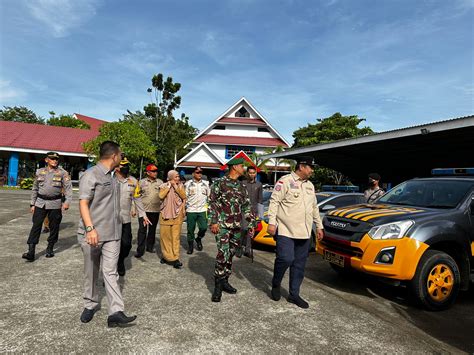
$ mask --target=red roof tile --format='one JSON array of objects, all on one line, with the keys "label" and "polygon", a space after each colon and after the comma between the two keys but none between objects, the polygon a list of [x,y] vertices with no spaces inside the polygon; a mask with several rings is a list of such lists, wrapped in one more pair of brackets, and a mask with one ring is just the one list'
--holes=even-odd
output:
[{"label": "red roof tile", "polygon": [[265,138],[251,137],[233,136],[211,135],[204,135],[197,138],[194,142],[201,142],[218,144],[241,145],[258,146],[275,147],[280,145],[284,147],[288,147],[285,142],[278,138]]},{"label": "red roof tile", "polygon": [[98,136],[98,130],[86,130],[74,128],[62,127],[6,121],[0,121],[0,146],[5,147],[19,148],[39,150],[68,152],[75,153],[85,153],[80,144]]},{"label": "red roof tile", "polygon": [[75,113],[74,115],[80,120],[89,124],[91,128],[89,129],[93,130],[98,131],[101,125],[102,125],[105,123],[107,123],[107,121],[102,120],[95,118]]},{"label": "red roof tile", "polygon": [[267,125],[264,121],[260,119],[244,118],[225,117],[220,119],[215,123],[237,123],[251,125],[261,126],[265,126]]}]

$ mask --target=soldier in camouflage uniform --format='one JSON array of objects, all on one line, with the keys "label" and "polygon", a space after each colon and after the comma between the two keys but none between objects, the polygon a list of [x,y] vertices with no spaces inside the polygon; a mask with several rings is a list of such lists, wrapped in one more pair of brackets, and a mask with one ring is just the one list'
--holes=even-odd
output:
[{"label": "soldier in camouflage uniform", "polygon": [[252,213],[249,197],[246,189],[238,179],[244,173],[243,162],[243,158],[229,160],[227,164],[229,167],[229,174],[215,181],[211,188],[208,213],[209,224],[211,228],[211,232],[216,235],[216,239],[218,251],[216,258],[214,277],[215,275],[215,288],[212,297],[212,302],[220,302],[223,291],[229,293],[234,294],[238,291],[228,283],[228,279],[232,271],[232,259],[241,243],[241,225],[243,216],[249,224],[249,230],[253,231],[256,222],[255,217]]},{"label": "soldier in camouflage uniform", "polygon": [[[48,238],[48,244],[45,257],[54,257],[53,246],[58,241],[59,229],[62,218],[62,210],[68,210],[72,197],[72,185],[69,175],[65,170],[58,166],[59,154],[55,152],[48,152],[45,159],[47,166],[36,171],[36,178],[33,185],[30,207],[33,214],[33,225],[27,243],[30,249],[21,256],[29,262],[35,261],[35,250],[36,244],[38,244],[44,219],[48,216],[50,223],[50,234]],[[65,199],[64,204],[62,201],[62,191],[64,191]]]}]

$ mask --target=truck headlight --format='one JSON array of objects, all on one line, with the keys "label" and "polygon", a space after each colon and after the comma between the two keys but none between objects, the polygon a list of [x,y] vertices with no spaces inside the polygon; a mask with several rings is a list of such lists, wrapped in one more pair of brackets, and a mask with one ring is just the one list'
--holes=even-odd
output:
[{"label": "truck headlight", "polygon": [[405,220],[407,221],[394,222],[373,227],[368,233],[369,237],[373,239],[379,240],[390,239],[399,239],[405,236],[405,234],[408,230],[415,222],[411,220]]}]

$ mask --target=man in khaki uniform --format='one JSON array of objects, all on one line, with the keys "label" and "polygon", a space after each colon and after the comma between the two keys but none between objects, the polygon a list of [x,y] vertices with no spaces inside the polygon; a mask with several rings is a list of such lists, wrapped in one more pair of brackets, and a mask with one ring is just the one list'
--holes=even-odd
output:
[{"label": "man in khaki uniform", "polygon": [[381,180],[381,176],[377,173],[370,173],[368,176],[368,181],[369,187],[368,189],[364,191],[364,196],[369,204],[373,203],[380,197],[385,194],[385,192],[379,185],[379,181]]},{"label": "man in khaki uniform", "polygon": [[138,192],[138,180],[129,174],[130,168],[130,164],[127,158],[123,158],[116,170],[117,180],[120,187],[120,213],[122,221],[122,231],[120,251],[117,268],[118,273],[120,276],[124,276],[126,272],[124,261],[128,256],[132,246],[132,240],[131,217],[136,217],[136,211],[138,211],[139,218],[143,219],[143,226],[147,226],[150,222],[146,214]]},{"label": "man in khaki uniform", "polygon": [[[30,206],[33,217],[33,225],[27,243],[30,249],[21,256],[29,262],[35,261],[35,248],[39,241],[43,223],[47,216],[50,222],[50,234],[48,238],[48,244],[45,257],[49,258],[54,256],[54,244],[58,241],[60,224],[62,219],[62,210],[68,210],[72,197],[72,185],[69,175],[65,170],[58,166],[59,158],[59,154],[55,152],[48,152],[45,159],[47,166],[36,171],[36,178],[33,185]],[[64,191],[65,197],[64,204],[62,201],[62,191]]]},{"label": "man in khaki uniform", "polygon": [[147,227],[142,223],[144,222],[143,218],[139,218],[138,243],[135,257],[139,258],[143,256],[145,252],[145,246],[147,252],[154,253],[154,246],[156,239],[156,229],[159,219],[159,214],[161,206],[161,200],[159,197],[159,186],[163,184],[163,181],[157,178],[158,172],[158,168],[153,164],[149,164],[146,168],[147,177],[139,181],[139,192],[145,211],[150,223]]},{"label": "man in khaki uniform", "polygon": [[296,171],[282,177],[276,184],[270,200],[268,215],[269,220],[268,233],[276,238],[276,255],[271,295],[273,300],[277,301],[281,299],[280,285],[286,271],[290,267],[289,290],[288,301],[302,308],[308,308],[309,304],[299,296],[300,287],[304,277],[304,271],[310,245],[310,240],[313,222],[316,224],[318,241],[323,237],[323,228],[316,199],[314,186],[308,179],[313,174],[314,164],[311,157],[303,157],[297,160]]},{"label": "man in khaki uniform", "polygon": [[80,218],[78,230],[78,241],[82,248],[84,259],[84,309],[81,315],[81,322],[86,323],[91,321],[95,313],[99,308],[99,296],[97,286],[98,273],[101,264],[108,305],[108,327],[121,326],[135,320],[136,316],[128,317],[124,314],[124,304],[120,288],[118,284],[117,264],[119,255],[122,227],[120,212],[120,189],[114,171],[121,161],[121,152],[118,144],[110,141],[106,141],[101,144],[99,162],[84,173],[80,180],[79,189],[79,196]]}]

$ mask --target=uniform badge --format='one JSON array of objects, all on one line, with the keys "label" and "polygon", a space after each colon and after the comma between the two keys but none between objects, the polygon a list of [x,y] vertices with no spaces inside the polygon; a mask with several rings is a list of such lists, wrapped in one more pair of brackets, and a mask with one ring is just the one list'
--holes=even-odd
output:
[{"label": "uniform badge", "polygon": [[298,198],[300,194],[297,192],[296,192],[293,194],[295,198]]}]

